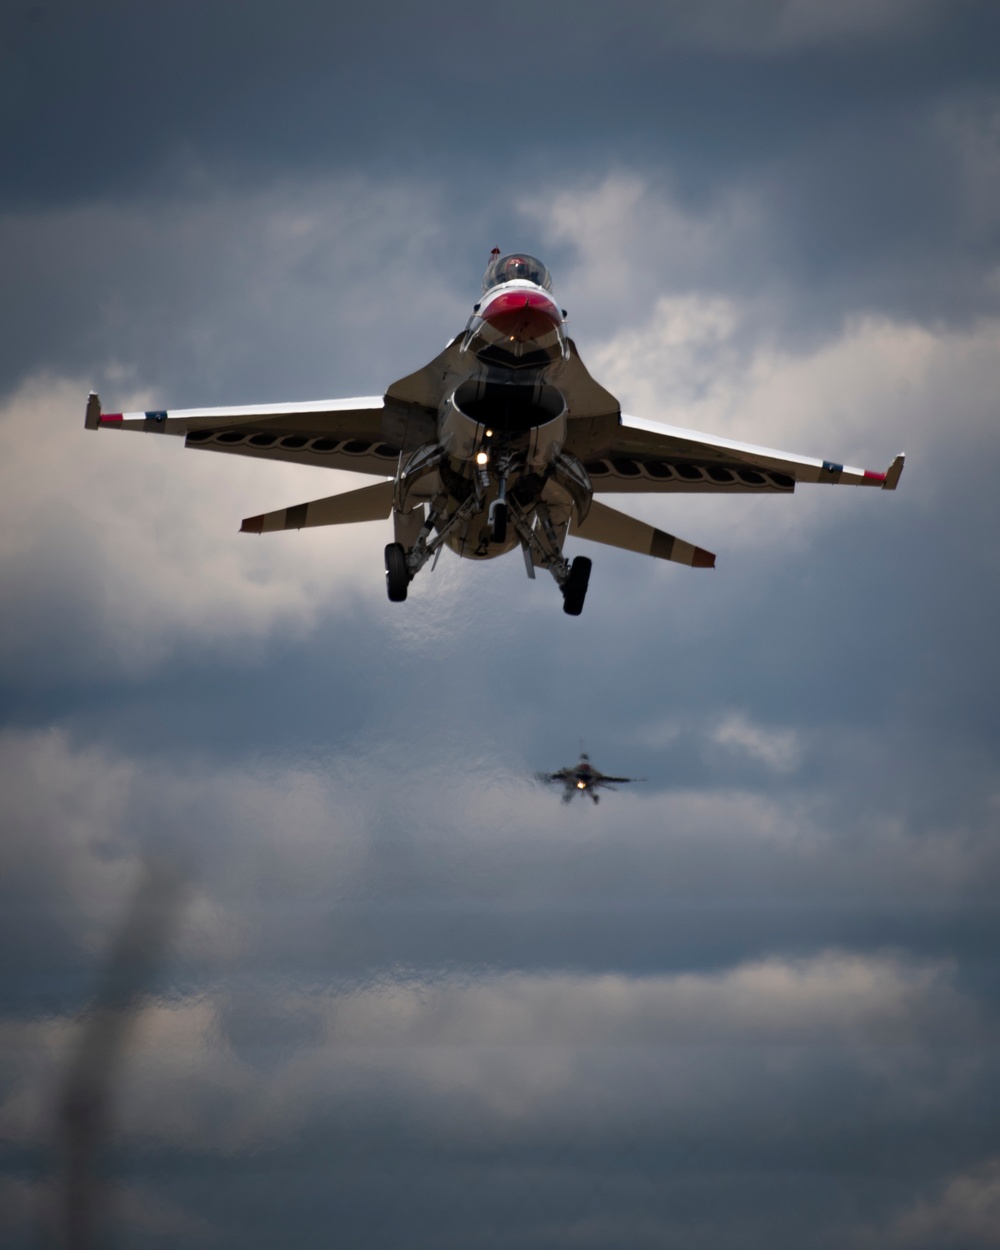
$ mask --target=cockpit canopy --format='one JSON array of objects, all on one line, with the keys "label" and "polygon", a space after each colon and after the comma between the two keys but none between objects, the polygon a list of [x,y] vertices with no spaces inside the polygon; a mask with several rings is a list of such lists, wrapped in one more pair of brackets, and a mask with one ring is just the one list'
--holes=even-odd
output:
[{"label": "cockpit canopy", "polygon": [[483,281],[483,289],[484,293],[496,286],[514,280],[525,280],[530,281],[551,292],[552,288],[551,276],[546,268],[538,259],[523,253],[517,253],[495,257],[486,269]]}]

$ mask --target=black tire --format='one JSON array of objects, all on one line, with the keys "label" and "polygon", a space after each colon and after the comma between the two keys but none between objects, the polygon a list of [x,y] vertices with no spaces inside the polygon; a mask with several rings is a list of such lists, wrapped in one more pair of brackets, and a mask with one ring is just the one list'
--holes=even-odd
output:
[{"label": "black tire", "polygon": [[385,567],[387,591],[389,600],[395,602],[401,602],[406,600],[410,578],[407,568],[405,551],[402,545],[398,543],[391,543],[385,547]]},{"label": "black tire", "polygon": [[564,610],[566,614],[577,616],[581,614],[585,600],[591,572],[592,563],[590,559],[584,556],[578,556],[573,560],[568,578],[563,588]]},{"label": "black tire", "polygon": [[496,503],[493,510],[492,529],[491,539],[494,544],[503,544],[506,540],[508,517],[508,511],[506,503]]}]

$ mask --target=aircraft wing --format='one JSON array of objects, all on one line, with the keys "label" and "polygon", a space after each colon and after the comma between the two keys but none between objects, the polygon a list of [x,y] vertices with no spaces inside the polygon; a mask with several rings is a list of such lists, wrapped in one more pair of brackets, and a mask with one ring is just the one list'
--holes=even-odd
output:
[{"label": "aircraft wing", "polygon": [[183,437],[187,447],[354,471],[384,477],[394,475],[401,448],[412,442],[422,441],[423,431],[417,427],[427,417],[402,405],[386,404],[382,396],[249,406],[170,410],[102,414],[99,396],[90,394],[85,423],[87,429],[129,430]]},{"label": "aircraft wing", "polygon": [[578,537],[698,568],[712,568],[716,565],[714,554],[607,506],[594,499],[590,504],[585,520],[577,525],[573,532]]},{"label": "aircraft wing", "polygon": [[568,439],[567,449],[583,459],[595,493],[607,492],[658,492],[791,493],[800,482],[873,486],[888,490],[896,489],[905,459],[899,454],[886,471],[866,470],[831,461],[810,458],[631,417],[623,417],[615,427],[608,422],[580,424],[578,437]]},{"label": "aircraft wing", "polygon": [[608,783],[627,783],[637,781],[642,779],[637,779],[625,777],[621,777],[602,775],[600,779],[601,784]]}]

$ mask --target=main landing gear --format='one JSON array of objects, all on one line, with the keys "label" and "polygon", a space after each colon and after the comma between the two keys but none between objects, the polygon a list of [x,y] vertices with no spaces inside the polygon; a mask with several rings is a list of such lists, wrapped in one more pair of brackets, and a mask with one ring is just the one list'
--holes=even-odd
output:
[{"label": "main landing gear", "polygon": [[564,601],[563,609],[566,614],[579,616],[582,612],[591,573],[592,563],[590,559],[584,556],[578,556],[573,561],[570,567],[569,573],[561,589]]},{"label": "main landing gear", "polygon": [[[501,492],[491,505],[488,516],[492,543],[506,543],[509,526],[513,526],[524,550],[529,576],[533,577],[535,565],[548,570],[558,585],[563,597],[563,608],[566,615],[579,616],[582,612],[590,578],[592,564],[589,558],[580,555],[570,563],[562,554],[562,541],[566,527],[566,519],[553,523],[548,507],[540,502],[535,504],[535,518],[520,505],[515,496],[505,494],[505,480],[501,478]],[[482,493],[472,492],[449,517],[431,507],[411,548],[395,541],[385,547],[385,566],[387,593],[391,602],[406,601],[409,584],[420,569],[437,553],[450,534],[461,528],[481,507]],[[436,527],[437,534],[429,537]]]},{"label": "main landing gear", "polygon": [[390,543],[385,548],[385,567],[387,590],[389,600],[395,602],[405,601],[407,597],[408,587],[411,578],[407,566],[406,553],[401,543]]}]

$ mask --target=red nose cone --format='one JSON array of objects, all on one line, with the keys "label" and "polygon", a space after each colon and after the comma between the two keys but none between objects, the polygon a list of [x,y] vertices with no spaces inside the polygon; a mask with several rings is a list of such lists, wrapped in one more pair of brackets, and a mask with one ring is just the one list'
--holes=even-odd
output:
[{"label": "red nose cone", "polygon": [[549,296],[539,290],[512,290],[496,294],[481,310],[480,317],[501,335],[522,343],[539,339],[550,332],[562,322],[559,309]]}]

